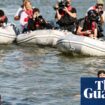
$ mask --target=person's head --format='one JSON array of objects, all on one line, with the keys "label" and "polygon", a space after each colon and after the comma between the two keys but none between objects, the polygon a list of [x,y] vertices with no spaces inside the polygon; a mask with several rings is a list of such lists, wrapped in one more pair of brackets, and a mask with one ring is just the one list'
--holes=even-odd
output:
[{"label": "person's head", "polygon": [[97,10],[98,8],[100,12],[101,11],[103,10],[104,2],[103,0],[97,0],[96,6]]},{"label": "person's head", "polygon": [[0,10],[0,17],[4,16],[5,15],[3,10]]},{"label": "person's head", "polygon": [[33,16],[34,18],[39,16],[40,14],[40,10],[38,8],[34,8],[33,11]]},{"label": "person's head", "polygon": [[23,3],[29,1],[30,3],[30,0],[23,0]]},{"label": "person's head", "polygon": [[99,70],[97,74],[97,77],[101,78],[105,78],[105,71],[103,70]]},{"label": "person's head", "polygon": [[96,11],[94,10],[90,10],[89,12],[88,10],[87,16],[90,21],[97,21],[98,15]]},{"label": "person's head", "polygon": [[68,5],[68,6],[71,4],[71,0],[64,0],[66,1],[66,5]]},{"label": "person's head", "polygon": [[27,2],[24,2],[25,9],[28,10],[32,9],[32,6],[30,1],[25,1]]},{"label": "person's head", "polygon": [[30,2],[30,0],[21,0],[23,1],[21,7],[24,8],[24,7],[26,3],[26,2]]},{"label": "person's head", "polygon": [[64,0],[67,2],[71,2],[71,0]]}]

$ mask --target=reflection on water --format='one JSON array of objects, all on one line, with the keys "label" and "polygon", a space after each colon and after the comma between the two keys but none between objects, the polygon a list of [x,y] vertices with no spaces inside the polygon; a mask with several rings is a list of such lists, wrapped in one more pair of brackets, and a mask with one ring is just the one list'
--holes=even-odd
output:
[{"label": "reflection on water", "polygon": [[80,96],[79,97],[80,85],[80,77],[83,76],[96,76],[97,70],[101,68],[104,68],[104,58],[90,57],[72,57],[59,54],[59,52],[53,48],[47,48],[49,47],[44,48],[34,47],[36,48],[30,47],[23,47],[25,48],[18,46],[8,46],[10,47],[1,48],[0,57],[0,93],[2,96],[2,102],[6,105],[47,105],[51,104],[58,105],[65,105],[65,103],[68,105],[71,103],[70,105],[75,105],[79,104]]}]

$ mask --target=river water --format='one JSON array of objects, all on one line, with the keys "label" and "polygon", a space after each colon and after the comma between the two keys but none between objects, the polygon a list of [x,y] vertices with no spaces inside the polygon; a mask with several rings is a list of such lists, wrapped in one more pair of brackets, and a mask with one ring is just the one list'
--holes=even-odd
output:
[{"label": "river water", "polygon": [[[37,47],[25,46],[10,45],[6,46],[0,46],[0,93],[1,97],[2,105],[80,105],[80,78],[83,77],[95,77],[99,69],[105,69],[105,58],[103,57],[91,57],[63,55],[58,51],[54,48],[44,47],[45,48],[41,47],[35,46]],[[34,6],[40,8],[42,15],[48,20],[54,20],[54,14],[56,12],[52,8],[56,0],[31,0],[33,5]],[[4,10],[8,17],[10,22],[12,22],[18,25],[20,23],[13,21],[13,17],[16,11],[21,4],[21,0],[0,0],[0,8]],[[72,5],[76,7],[78,15],[78,17],[83,17],[86,11],[90,6],[95,4],[94,0],[71,0],[73,1]]]}]

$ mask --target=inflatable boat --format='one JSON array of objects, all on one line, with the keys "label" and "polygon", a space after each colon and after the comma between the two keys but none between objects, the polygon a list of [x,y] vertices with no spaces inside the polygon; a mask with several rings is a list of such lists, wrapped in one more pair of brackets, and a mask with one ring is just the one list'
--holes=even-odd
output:
[{"label": "inflatable boat", "polygon": [[72,53],[80,54],[88,56],[105,56],[105,40],[101,39],[102,40],[97,39],[93,39],[88,37],[75,35],[71,33],[71,34],[68,35],[62,38],[60,38],[57,42],[57,47],[61,52],[71,54],[69,53],[74,54]]},{"label": "inflatable boat", "polygon": [[55,46],[59,38],[66,35],[66,32],[59,30],[36,30],[34,31],[29,32],[22,34],[18,35],[17,38],[17,43],[20,44],[25,44],[23,45],[31,44],[36,45],[34,44],[43,45],[48,45]]},{"label": "inflatable boat", "polygon": [[14,29],[14,25],[10,24],[8,24],[8,25],[4,27],[0,27],[0,44],[10,44],[14,41],[16,37],[16,33]]}]

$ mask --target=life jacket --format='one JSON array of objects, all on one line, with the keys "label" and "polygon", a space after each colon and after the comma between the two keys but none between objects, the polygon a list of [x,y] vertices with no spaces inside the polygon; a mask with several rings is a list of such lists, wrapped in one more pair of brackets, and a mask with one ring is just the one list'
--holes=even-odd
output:
[{"label": "life jacket", "polygon": [[36,29],[41,29],[45,28],[46,23],[42,16],[40,16],[36,18],[35,21],[35,25]]},{"label": "life jacket", "polygon": [[29,18],[32,18],[33,14],[33,10],[27,10],[25,11]]},{"label": "life jacket", "polygon": [[96,10],[98,8],[96,6],[92,6],[92,10]]},{"label": "life jacket", "polygon": [[72,6],[68,6],[67,8],[69,12],[70,11],[72,10]]},{"label": "life jacket", "polygon": [[84,18],[83,30],[81,31],[91,30],[92,32],[93,34],[94,32],[94,31],[96,28],[96,22],[94,21],[90,22],[87,18],[88,17]]},{"label": "life jacket", "polygon": [[28,27],[27,25],[28,30],[33,30],[42,29],[42,24],[38,16],[37,18],[33,19],[34,18],[30,18],[28,21]]},{"label": "life jacket", "polygon": [[32,18],[33,14],[33,10],[27,10],[24,12],[28,15],[27,16],[24,20],[24,22],[28,22],[29,18]]},{"label": "life jacket", "polygon": [[93,6],[89,8],[88,11],[92,10],[96,10],[98,8],[95,6]]},{"label": "life jacket", "polygon": [[35,27],[36,28],[40,28],[41,26],[40,22],[39,21],[35,21],[35,25],[34,23]]},{"label": "life jacket", "polygon": [[5,16],[1,16],[3,17],[0,17],[1,18],[0,22],[4,23],[5,22],[6,22],[7,17]]}]

